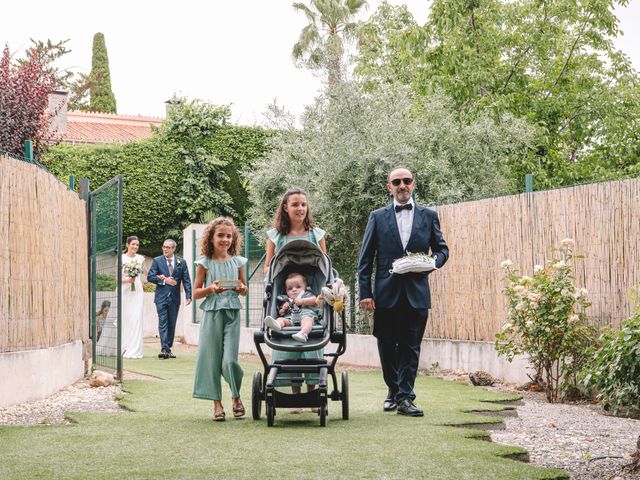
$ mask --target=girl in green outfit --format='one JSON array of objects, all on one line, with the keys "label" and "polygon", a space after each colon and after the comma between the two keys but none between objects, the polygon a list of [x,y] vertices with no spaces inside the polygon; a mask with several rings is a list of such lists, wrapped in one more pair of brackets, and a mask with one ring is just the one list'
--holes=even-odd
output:
[{"label": "girl in green outfit", "polygon": [[205,311],[200,327],[199,343],[195,375],[193,397],[214,401],[214,421],[225,421],[225,414],[221,399],[221,375],[229,385],[231,390],[233,417],[245,416],[245,409],[241,401],[239,393],[244,372],[238,362],[238,354],[240,331],[240,314],[241,304],[237,295],[246,295],[248,289],[245,282],[245,266],[247,259],[237,255],[241,247],[242,238],[231,218],[219,217],[209,223],[203,234],[201,252],[203,256],[196,261],[196,276],[194,286],[194,299],[206,298],[199,307]]}]

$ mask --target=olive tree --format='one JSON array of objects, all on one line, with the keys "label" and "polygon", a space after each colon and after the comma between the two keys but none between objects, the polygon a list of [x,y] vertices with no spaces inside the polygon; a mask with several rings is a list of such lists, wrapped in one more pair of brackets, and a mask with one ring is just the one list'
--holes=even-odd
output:
[{"label": "olive tree", "polygon": [[426,205],[436,205],[504,192],[510,188],[503,171],[509,161],[530,155],[531,129],[522,121],[506,116],[499,123],[483,115],[463,124],[452,111],[448,97],[437,94],[419,102],[407,87],[386,85],[369,92],[358,82],[341,83],[306,109],[299,127],[283,112],[274,108],[272,112],[273,126],[279,133],[272,138],[271,150],[245,173],[252,205],[249,217],[255,230],[263,234],[269,224],[282,193],[291,186],[299,186],[307,190],[311,209],[321,227],[328,231],[327,241],[329,252],[342,275],[348,278],[354,278],[361,239],[370,211],[385,205],[390,200],[385,186],[389,169],[402,164],[411,169],[417,179],[417,201]]}]

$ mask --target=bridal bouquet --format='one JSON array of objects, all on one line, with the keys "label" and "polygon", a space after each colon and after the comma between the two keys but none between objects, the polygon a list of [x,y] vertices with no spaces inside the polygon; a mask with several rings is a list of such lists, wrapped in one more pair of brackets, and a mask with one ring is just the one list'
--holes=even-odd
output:
[{"label": "bridal bouquet", "polygon": [[389,273],[402,274],[409,272],[427,272],[436,269],[435,262],[432,256],[420,253],[408,253],[407,256],[395,260]]},{"label": "bridal bouquet", "polygon": [[131,283],[131,291],[135,291],[135,277],[143,273],[143,265],[141,261],[137,259],[135,259],[124,265],[124,271],[125,275],[133,279],[134,279],[134,282]]}]

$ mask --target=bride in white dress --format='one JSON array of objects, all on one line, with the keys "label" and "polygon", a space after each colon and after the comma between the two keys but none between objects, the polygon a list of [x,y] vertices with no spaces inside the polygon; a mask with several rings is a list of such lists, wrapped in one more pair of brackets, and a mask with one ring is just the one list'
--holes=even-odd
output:
[{"label": "bride in white dress", "polygon": [[[122,353],[124,358],[143,358],[143,294],[144,294],[141,274],[132,279],[123,272],[122,287]],[[127,251],[122,255],[122,261],[123,267],[134,260],[138,260],[142,266],[145,257],[137,254],[140,243],[138,237],[134,236],[129,236],[126,240]],[[135,290],[130,289],[133,282],[135,286]]]}]

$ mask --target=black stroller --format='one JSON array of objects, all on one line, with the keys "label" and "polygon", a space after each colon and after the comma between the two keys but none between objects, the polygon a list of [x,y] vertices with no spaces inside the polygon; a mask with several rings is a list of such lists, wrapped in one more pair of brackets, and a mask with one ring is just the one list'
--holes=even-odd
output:
[{"label": "black stroller", "polygon": [[[260,372],[254,373],[252,389],[252,413],[254,420],[260,420],[262,401],[265,402],[267,421],[268,426],[273,426],[277,408],[293,408],[306,407],[317,408],[321,426],[325,427],[328,411],[328,399],[342,402],[342,418],[346,420],[349,416],[348,383],[348,376],[346,372],[341,373],[341,390],[338,389],[335,367],[338,357],[346,351],[345,312],[336,313],[327,301],[322,304],[319,325],[314,325],[307,342],[301,343],[291,338],[291,335],[299,331],[301,327],[285,327],[280,331],[273,331],[264,326],[264,316],[278,317],[277,296],[284,292],[284,280],[289,273],[295,271],[305,275],[309,286],[315,295],[320,295],[322,287],[332,285],[338,277],[337,271],[333,270],[330,259],[314,244],[305,240],[296,240],[285,245],[271,262],[265,284],[265,290],[262,328],[254,333],[254,342],[264,367],[264,375]],[[269,363],[264,355],[262,344],[268,345],[271,349],[293,352],[301,352],[322,349],[330,342],[338,345],[334,353],[324,353],[324,359],[309,359],[279,360]],[[287,393],[275,389],[276,385],[283,382],[301,383],[303,379],[302,374],[314,373],[318,375],[318,388],[310,392]],[[333,386],[329,392],[328,379],[330,375]]]}]

